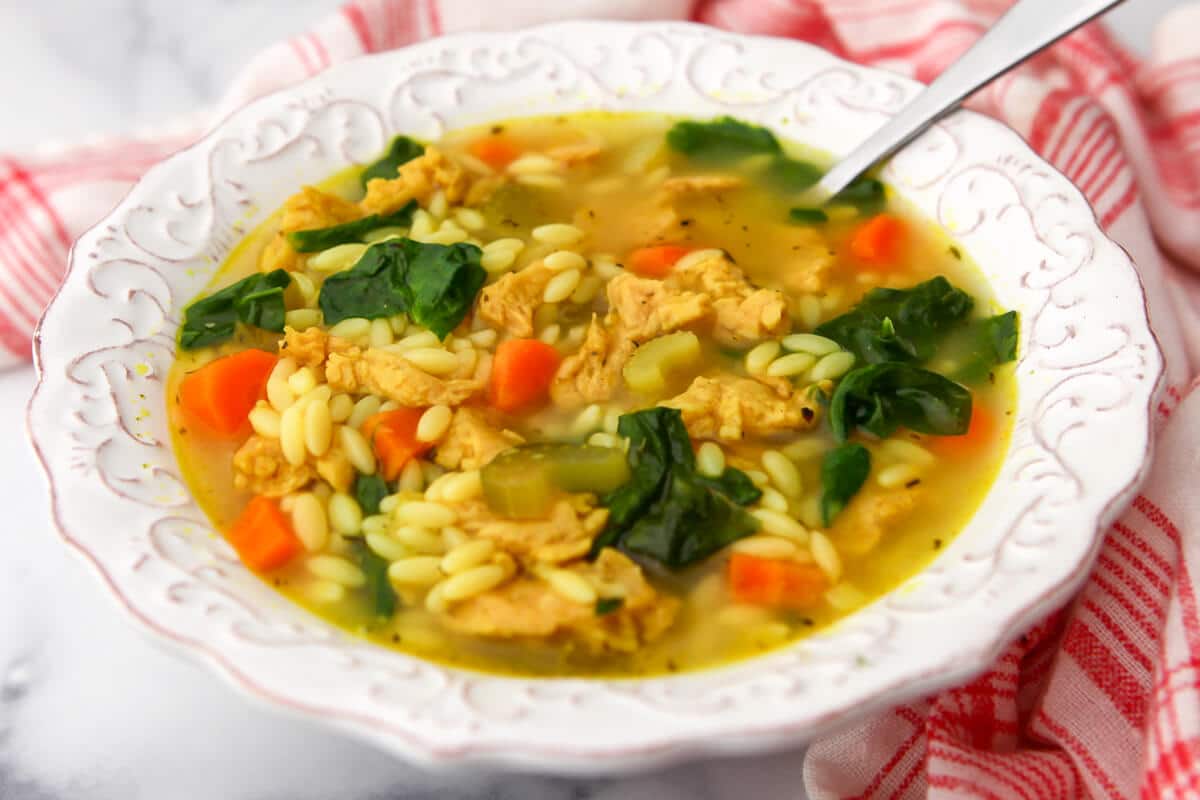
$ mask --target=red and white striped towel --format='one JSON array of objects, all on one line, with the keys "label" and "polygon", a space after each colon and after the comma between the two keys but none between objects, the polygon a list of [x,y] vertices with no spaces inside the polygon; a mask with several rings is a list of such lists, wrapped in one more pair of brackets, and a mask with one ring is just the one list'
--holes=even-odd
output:
[{"label": "red and white striped towel", "polygon": [[[987,673],[964,686],[894,710],[809,748],[804,767],[806,788],[813,798],[983,797],[988,798],[1200,798],[1200,495],[1192,490],[1200,469],[1200,394],[1193,379],[1200,356],[1200,253],[1200,50],[1200,6],[1182,8],[1160,27],[1151,60],[1144,63],[1122,50],[1099,25],[1079,31],[1040,58],[991,86],[971,101],[976,109],[1003,119],[1084,190],[1109,233],[1133,254],[1148,292],[1152,321],[1167,356],[1168,386],[1158,413],[1158,455],[1148,484],[1106,540],[1089,583],[1073,602],[1020,637]],[[147,167],[201,135],[206,123],[256,96],[309,76],[332,63],[454,30],[512,27],[566,17],[691,18],[732,30],[794,37],[816,43],[843,57],[928,80],[966,48],[1008,4],[1009,0],[698,0],[570,0],[482,4],[469,0],[354,0],[307,33],[266,51],[250,65],[219,108],[154,137],[116,140],[24,157],[0,157],[0,366],[28,359],[32,326],[61,278],[70,241],[111,207]]]}]

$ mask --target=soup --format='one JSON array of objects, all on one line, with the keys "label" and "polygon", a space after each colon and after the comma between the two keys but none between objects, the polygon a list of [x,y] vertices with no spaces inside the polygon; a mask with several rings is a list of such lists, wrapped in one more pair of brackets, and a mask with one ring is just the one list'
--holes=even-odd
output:
[{"label": "soup", "polygon": [[247,565],[278,589],[328,620],[382,645],[461,667],[520,675],[635,677],[715,666],[780,647],[842,618],[920,571],[969,520],[999,469],[1015,400],[1016,314],[997,307],[986,283],[960,250],[874,178],[861,179],[823,208],[805,207],[802,193],[820,176],[820,157],[737,119],[691,121],[650,114],[595,114],[525,119],[452,132],[433,145],[398,137],[378,162],[302,189],[230,256],[209,293],[187,308],[168,394],[176,449],[195,496]]}]

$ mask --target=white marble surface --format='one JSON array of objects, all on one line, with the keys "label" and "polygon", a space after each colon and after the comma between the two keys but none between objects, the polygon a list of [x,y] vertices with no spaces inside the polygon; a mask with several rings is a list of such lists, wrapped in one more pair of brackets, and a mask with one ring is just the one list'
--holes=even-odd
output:
[{"label": "white marble surface", "polygon": [[[84,568],[50,532],[45,492],[24,435],[24,406],[34,381],[31,367],[0,373],[0,508],[5,508],[5,555],[0,561],[0,800],[318,800],[398,800],[410,798],[513,798],[517,800],[618,800],[746,797],[801,798],[799,754],[703,763],[623,782],[581,782],[531,777],[431,775],[414,770],[355,741],[251,707],[205,671],[157,649],[130,626]],[[27,147],[48,137],[76,138],[86,133],[122,131],[212,103],[241,64],[260,47],[304,27],[337,5],[329,0],[0,0],[0,150]],[[1130,0],[1113,17],[1119,37],[1144,51],[1155,19],[1179,0]]]}]

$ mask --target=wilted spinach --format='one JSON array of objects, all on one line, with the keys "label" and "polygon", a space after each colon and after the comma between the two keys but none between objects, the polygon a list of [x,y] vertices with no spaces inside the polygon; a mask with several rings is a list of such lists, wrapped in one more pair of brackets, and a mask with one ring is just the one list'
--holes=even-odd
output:
[{"label": "wilted spinach", "polygon": [[355,553],[366,578],[365,591],[370,602],[373,615],[379,618],[391,618],[395,612],[398,598],[387,574],[389,563],[373,551],[361,540],[356,540],[354,544]]},{"label": "wilted spinach", "polygon": [[854,181],[830,200],[828,205],[847,205],[855,207],[864,215],[874,214],[882,210],[886,202],[886,192],[884,184],[875,178],[860,177]]},{"label": "wilted spinach", "polygon": [[725,164],[750,155],[774,155],[763,171],[763,179],[782,193],[798,193],[816,184],[825,172],[822,168],[810,162],[785,155],[779,141],[770,130],[727,116],[703,122],[687,121],[676,123],[667,134],[667,143],[672,149],[693,159],[714,164]]},{"label": "wilted spinach", "polygon": [[418,205],[414,199],[398,211],[384,215],[370,215],[361,219],[324,228],[297,231],[286,234],[286,238],[294,250],[304,253],[317,252],[342,244],[358,242],[371,232],[385,227],[410,225]]},{"label": "wilted spinach", "polygon": [[425,149],[425,145],[405,136],[398,136],[393,139],[384,155],[378,160],[365,168],[360,177],[361,184],[365,188],[369,181],[377,178],[388,179],[397,177],[399,167],[403,164],[422,155]]},{"label": "wilted spinach", "polygon": [[390,494],[386,481],[379,474],[367,475],[359,473],[354,481],[353,490],[354,497],[361,509],[364,516],[370,516],[380,513],[380,502]]},{"label": "wilted spinach", "polygon": [[724,494],[739,505],[746,506],[755,502],[762,496],[762,492],[744,472],[731,467],[725,469],[721,476],[714,478],[697,474],[696,480]]},{"label": "wilted spinach", "polygon": [[481,252],[478,247],[465,243],[446,245],[423,243],[404,238],[371,245],[353,268],[327,278],[320,291],[319,304],[326,324],[331,325],[348,318],[357,317],[373,319],[407,312],[414,321],[443,338],[462,321],[486,279],[486,273],[480,265]]},{"label": "wilted spinach", "polygon": [[821,476],[822,481],[821,510],[823,525],[828,528],[834,519],[857,493],[865,482],[870,472],[871,460],[870,452],[860,444],[846,443],[826,453],[822,463]]},{"label": "wilted spinach", "polygon": [[767,182],[782,192],[797,193],[809,188],[819,182],[825,171],[813,163],[785,156],[779,156],[771,160],[765,171],[764,176]]},{"label": "wilted spinach", "polygon": [[851,310],[818,326],[814,332],[837,342],[855,354],[862,363],[906,362],[921,363],[931,358],[945,334],[967,318],[975,302],[967,293],[955,287],[944,277],[938,276],[908,289],[874,288]]},{"label": "wilted spinach", "polygon": [[782,154],[782,148],[773,133],[765,128],[755,126],[725,115],[706,122],[682,121],[675,124],[667,133],[666,140],[671,148],[690,157],[717,162],[726,162],[750,155],[766,153]]},{"label": "wilted spinach", "polygon": [[606,597],[595,600],[594,612],[596,616],[604,616],[617,611],[623,606],[625,600],[621,597]]},{"label": "wilted spinach", "polygon": [[288,272],[280,270],[252,275],[193,303],[185,309],[179,340],[180,349],[189,350],[220,343],[233,336],[237,322],[275,332],[283,332],[285,319],[284,290],[290,282]]},{"label": "wilted spinach", "polygon": [[610,512],[609,524],[593,544],[593,558],[604,546],[615,546],[633,557],[673,570],[681,569],[699,561],[757,529],[757,521],[737,504],[747,500],[749,477],[731,468],[718,480],[703,479],[696,472],[691,444],[679,410],[659,407],[622,415],[617,431],[630,440],[628,459],[632,476],[629,482],[603,499]]},{"label": "wilted spinach", "polygon": [[971,322],[965,334],[969,343],[970,351],[963,366],[954,375],[955,380],[965,383],[974,383],[984,380],[994,367],[1016,360],[1019,334],[1019,319],[1016,310],[1010,312]]},{"label": "wilted spinach", "polygon": [[824,223],[828,221],[828,216],[825,211],[815,208],[807,208],[797,207],[790,209],[789,216],[790,221],[794,223],[810,225]]},{"label": "wilted spinach", "polygon": [[830,401],[829,418],[835,437],[842,443],[857,428],[881,438],[889,437],[900,425],[921,433],[946,436],[959,435],[966,432],[971,417],[972,397],[966,388],[939,374],[905,363],[889,362],[859,368],[851,371],[839,382]]}]

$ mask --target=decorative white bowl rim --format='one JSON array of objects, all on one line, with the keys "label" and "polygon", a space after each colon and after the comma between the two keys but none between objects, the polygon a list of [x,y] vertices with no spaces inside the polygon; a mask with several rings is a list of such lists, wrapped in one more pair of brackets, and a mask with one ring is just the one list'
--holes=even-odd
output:
[{"label": "decorative white bowl rim", "polygon": [[815,47],[780,39],[748,37],[684,23],[568,22],[514,32],[463,34],[349,62],[238,110],[199,142],[151,169],[118,206],[73,246],[68,275],[34,335],[39,381],[29,407],[29,433],[49,483],[55,526],[142,628],[211,665],[245,694],[272,707],[327,722],[420,763],[601,774],[642,768],[697,755],[743,753],[798,745],[858,718],[970,677],[988,665],[1009,640],[1067,599],[1081,583],[1105,528],[1136,491],[1149,459],[1151,404],[1163,369],[1137,276],[1126,253],[1103,235],[1083,195],[1006,127],[983,116],[961,111],[917,140],[886,167],[885,177],[908,201],[947,229],[984,270],[1003,305],[1022,311],[1019,405],[1012,444],[999,478],[971,523],[923,573],[832,629],[778,652],[716,670],[639,680],[518,679],[454,670],[353,639],[285,600],[243,568],[190,498],[174,457],[166,421],[164,387],[182,307],[203,288],[237,241],[299,186],[376,156],[396,132],[432,139],[448,128],[522,115],[593,109],[661,111],[696,117],[733,114],[833,153],[842,154],[920,90],[916,82],[845,62]]}]

